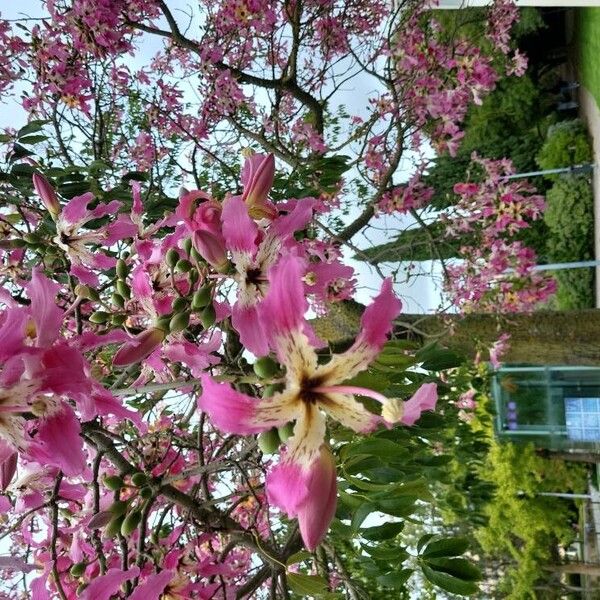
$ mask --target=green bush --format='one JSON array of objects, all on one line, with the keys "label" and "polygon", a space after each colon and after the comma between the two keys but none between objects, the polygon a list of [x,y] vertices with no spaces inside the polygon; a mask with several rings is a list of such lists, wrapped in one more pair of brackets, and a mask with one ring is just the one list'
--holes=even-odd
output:
[{"label": "green bush", "polygon": [[[565,176],[558,178],[547,194],[547,208],[543,218],[549,231],[546,245],[549,262],[567,262],[592,259],[594,255],[593,193],[589,179],[583,176]],[[594,273],[592,269],[561,270],[554,273],[558,283],[556,298],[558,309],[567,310],[594,307]]]},{"label": "green bush", "polygon": [[[562,121],[549,127],[546,141],[535,158],[541,169],[551,169],[572,166],[592,161],[592,151],[584,124],[578,118],[576,120]],[[549,177],[556,180],[558,176],[554,175]]]}]

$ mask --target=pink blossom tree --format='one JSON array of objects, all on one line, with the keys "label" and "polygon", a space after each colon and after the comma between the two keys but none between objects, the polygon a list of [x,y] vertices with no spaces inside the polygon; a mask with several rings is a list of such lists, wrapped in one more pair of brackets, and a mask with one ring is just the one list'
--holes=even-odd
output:
[{"label": "pink blossom tree", "polygon": [[[290,597],[290,593],[341,598],[407,588],[415,571],[448,591],[474,593],[479,572],[462,557],[465,541],[424,537],[414,549],[401,538],[402,520],[429,501],[428,479],[442,478],[433,440],[444,416],[435,413],[440,375],[409,340],[395,338],[394,322],[403,310],[390,277],[383,276],[353,340],[338,348],[316,333],[310,315],[327,316],[335,305],[350,300],[361,281],[344,259],[344,248],[382,212],[415,212],[431,198],[420,178],[426,166],[422,151],[426,142],[439,152],[456,152],[467,107],[493,89],[501,72],[523,70],[523,58],[510,47],[510,28],[518,14],[510,2],[497,1],[488,25],[489,48],[480,49],[465,39],[444,42],[434,15],[424,3],[229,0],[203,3],[184,13],[167,0],[46,0],[33,18],[1,21],[0,90],[19,96],[29,122],[17,130],[4,123],[1,221],[0,406],[0,534],[7,545],[0,562],[7,597],[109,599]],[[465,227],[481,217],[489,221],[482,234],[488,256],[472,251],[471,265],[533,261],[525,248],[504,245],[489,232],[519,227],[519,210],[504,223],[499,216],[526,198],[525,216],[538,215],[543,202],[521,187],[505,189],[498,176],[484,189],[460,188]],[[474,275],[466,268],[454,280],[465,281],[470,296],[454,300],[458,306],[478,303],[486,268]],[[374,91],[350,105],[345,95],[352,86]],[[528,303],[542,296],[539,281],[530,277]],[[407,154],[417,162],[413,169],[400,168]]]}]

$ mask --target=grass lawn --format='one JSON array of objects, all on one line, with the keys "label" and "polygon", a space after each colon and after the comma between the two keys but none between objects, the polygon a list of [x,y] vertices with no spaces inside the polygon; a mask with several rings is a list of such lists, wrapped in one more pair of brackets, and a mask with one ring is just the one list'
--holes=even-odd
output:
[{"label": "grass lawn", "polygon": [[594,8],[585,8],[579,9],[578,35],[579,59],[579,67],[581,79],[581,83],[592,93],[599,107],[600,107],[600,7]]}]

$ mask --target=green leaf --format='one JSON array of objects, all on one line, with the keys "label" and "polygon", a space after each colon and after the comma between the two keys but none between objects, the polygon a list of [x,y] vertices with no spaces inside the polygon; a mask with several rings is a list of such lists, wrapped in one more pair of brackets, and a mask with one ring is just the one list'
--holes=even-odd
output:
[{"label": "green leaf", "polygon": [[424,534],[419,540],[417,544],[417,551],[420,553],[423,547],[434,537],[435,537],[435,534]]},{"label": "green leaf", "polygon": [[394,571],[380,576],[376,579],[377,583],[382,586],[397,589],[402,588],[413,572],[411,569],[403,569],[398,571]]},{"label": "green leaf", "polygon": [[0,134],[0,143],[4,143],[8,142],[12,140],[12,136],[11,136],[7,134]]},{"label": "green leaf", "polygon": [[22,144],[27,145],[31,145],[39,143],[47,140],[48,138],[47,136],[43,135],[30,135],[30,136],[19,138],[19,142]]},{"label": "green leaf", "polygon": [[423,552],[422,555],[429,558],[455,556],[461,555],[469,548],[469,540],[465,538],[456,537],[458,538],[446,538],[433,541],[429,543]]},{"label": "green leaf", "polygon": [[364,454],[377,456],[387,458],[394,455],[398,452],[402,452],[404,449],[393,441],[381,438],[373,437],[348,446],[346,447],[345,454],[348,457]]},{"label": "green leaf", "polygon": [[403,496],[395,498],[393,497],[382,499],[378,499],[377,504],[377,510],[384,513],[397,517],[405,517],[413,513],[415,509],[415,504],[419,498],[418,496]]},{"label": "green leaf", "polygon": [[293,592],[303,596],[319,595],[327,591],[327,583],[325,579],[321,577],[295,573],[287,573],[286,576],[289,587]]},{"label": "green leaf", "polygon": [[352,517],[351,522],[351,526],[355,532],[358,530],[364,521],[369,515],[377,510],[374,504],[369,502],[365,502],[358,508]]},{"label": "green leaf", "polygon": [[391,522],[393,523],[388,523],[378,526],[367,528],[361,531],[361,536],[366,539],[372,541],[381,541],[396,537],[404,528],[404,522]]},{"label": "green leaf", "polygon": [[309,552],[305,550],[300,551],[295,553],[290,556],[286,561],[286,565],[290,565],[301,562],[308,559],[312,556]]},{"label": "green leaf", "polygon": [[465,558],[431,558],[427,557],[425,561],[428,566],[437,571],[442,572],[465,581],[476,581],[481,579],[482,575],[479,569]]},{"label": "green leaf", "polygon": [[361,547],[373,558],[377,560],[383,560],[387,562],[391,562],[395,564],[403,562],[410,555],[402,548],[394,545],[394,546],[379,545],[371,546],[367,544],[361,544]]},{"label": "green leaf", "polygon": [[416,354],[415,358],[422,363],[422,368],[429,371],[439,371],[457,367],[464,363],[464,358],[452,351],[441,347],[436,343],[434,343],[426,346]]},{"label": "green leaf", "polygon": [[128,181],[133,180],[144,182],[149,179],[149,174],[145,172],[139,171],[133,171],[127,173],[120,178],[124,181]]},{"label": "green leaf", "polygon": [[348,385],[360,387],[380,392],[384,392],[390,384],[389,380],[382,376],[381,373],[375,373],[371,371],[364,371],[353,378],[345,382],[344,385]]},{"label": "green leaf", "polygon": [[470,581],[464,581],[462,580],[447,574],[447,573],[435,571],[426,565],[422,565],[422,570],[425,577],[433,584],[449,592],[461,595],[472,595],[478,591],[478,586],[474,583]]},{"label": "green leaf", "polygon": [[30,134],[40,131],[44,126],[50,122],[49,120],[33,120],[23,127],[17,132],[17,137],[21,138]]}]

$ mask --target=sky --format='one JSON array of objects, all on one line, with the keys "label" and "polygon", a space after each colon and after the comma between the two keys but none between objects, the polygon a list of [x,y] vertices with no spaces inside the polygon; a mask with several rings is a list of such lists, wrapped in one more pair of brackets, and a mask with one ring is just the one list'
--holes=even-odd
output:
[{"label": "sky", "polygon": [[[439,284],[441,280],[441,269],[437,262],[428,261],[419,265],[411,273],[411,278],[407,282],[401,270],[397,280],[396,290],[403,302],[405,313],[427,313],[435,310],[441,303]],[[411,216],[385,216],[374,221],[367,238],[359,233],[351,241],[354,246],[363,249],[373,244],[385,243],[392,240],[390,233],[414,224]],[[374,93],[373,79],[368,77],[358,77],[347,83],[338,94],[338,104],[345,104],[350,114],[365,114],[367,107],[367,99]],[[355,261],[351,258],[355,253],[353,249],[345,248],[345,257],[348,263],[356,269],[359,285],[356,296],[358,302],[367,303],[380,287],[381,278],[373,267],[361,261]],[[41,0],[0,0],[0,13],[2,18],[13,19],[42,16]],[[9,98],[0,104],[0,129],[9,126],[17,129],[26,123],[26,115],[17,100]],[[131,59],[130,66],[133,70],[142,66],[157,52],[163,42],[156,37],[144,36],[145,41],[138,56]],[[188,12],[189,1],[185,0],[169,0],[169,4],[175,14],[184,19]],[[401,162],[400,169],[410,174],[411,168],[411,156],[409,155]],[[386,274],[397,267],[397,263],[380,266]],[[357,207],[348,217],[348,222],[363,209]],[[187,93],[193,95],[195,91],[190,88]],[[351,172],[345,176],[351,176]]]}]

